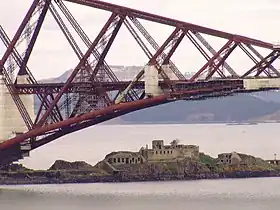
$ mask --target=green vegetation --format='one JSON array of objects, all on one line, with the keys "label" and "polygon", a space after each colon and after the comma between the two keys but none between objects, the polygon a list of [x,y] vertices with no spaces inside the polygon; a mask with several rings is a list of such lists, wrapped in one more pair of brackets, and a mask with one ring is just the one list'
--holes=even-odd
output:
[{"label": "green vegetation", "polygon": [[199,156],[200,162],[208,166],[213,168],[216,167],[216,162],[217,162],[215,158],[213,158],[210,156],[203,153],[200,153]]}]

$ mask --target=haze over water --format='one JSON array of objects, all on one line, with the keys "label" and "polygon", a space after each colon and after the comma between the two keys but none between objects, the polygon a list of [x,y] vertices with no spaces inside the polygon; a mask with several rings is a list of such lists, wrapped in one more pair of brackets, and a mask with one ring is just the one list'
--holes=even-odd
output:
[{"label": "haze over water", "polygon": [[[91,209],[98,210],[104,210],[157,209],[162,210],[174,208],[181,210],[189,209],[204,210],[232,210],[236,209],[243,210],[278,210],[280,206],[280,178],[264,178],[260,179],[214,180],[171,182],[123,183],[113,184],[81,184],[26,186],[0,186],[0,209],[20,210],[57,210]],[[104,158],[108,152],[120,150],[131,150],[138,151],[140,147],[150,143],[154,139],[164,139],[166,144],[177,137],[183,144],[198,144],[202,152],[215,156],[219,153],[235,151],[250,154],[264,158],[274,158],[274,153],[280,153],[280,143],[279,138],[280,124],[267,124],[231,126],[220,124],[206,125],[99,125],[62,138],[31,153],[31,157],[22,162],[29,167],[46,169],[57,159],[61,159],[73,161],[78,160],[84,160],[92,164]]]}]

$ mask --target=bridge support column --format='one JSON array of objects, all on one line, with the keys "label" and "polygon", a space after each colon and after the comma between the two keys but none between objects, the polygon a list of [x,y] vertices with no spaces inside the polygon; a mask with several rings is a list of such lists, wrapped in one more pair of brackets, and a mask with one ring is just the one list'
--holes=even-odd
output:
[{"label": "bridge support column", "polygon": [[[20,97],[24,105],[25,106],[28,113],[33,122],[34,122],[35,118],[34,98],[34,95],[30,94],[25,94],[27,95],[21,95]],[[17,84],[29,84],[28,78],[29,80],[29,75],[18,75],[17,78]],[[17,114],[20,119],[21,119],[21,123],[20,123],[18,128],[16,129],[20,132],[25,132],[27,128],[26,127],[24,122],[21,118],[19,111],[16,109],[17,110]]]},{"label": "bridge support column", "polygon": [[[8,139],[18,133],[22,133],[27,131],[27,128],[23,119],[17,107],[14,102],[12,97],[9,92],[4,82],[3,77],[1,74],[0,79],[0,142],[2,142]],[[34,96],[32,95],[22,95],[20,97],[30,116],[33,121],[35,119],[34,106]],[[28,84],[28,75],[19,75],[17,78],[17,83],[22,84]]]},{"label": "bridge support column", "polygon": [[146,96],[156,96],[161,94],[162,92],[162,91],[159,86],[159,76],[157,68],[153,65],[146,65],[144,69],[144,74],[145,88],[145,92]]}]

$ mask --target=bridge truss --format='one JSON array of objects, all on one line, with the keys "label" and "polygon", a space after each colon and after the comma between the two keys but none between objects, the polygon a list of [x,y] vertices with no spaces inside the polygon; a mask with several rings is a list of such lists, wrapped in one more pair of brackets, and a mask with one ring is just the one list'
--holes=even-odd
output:
[{"label": "bridge truss", "polygon": [[[6,47],[6,51],[0,61],[1,76],[27,128],[26,132],[18,135],[0,144],[0,162],[7,163],[21,158],[23,152],[21,148],[26,144],[30,146],[29,150],[35,149],[64,135],[105,121],[133,111],[177,100],[195,100],[210,97],[218,97],[244,91],[243,78],[280,78],[280,72],[273,66],[273,62],[280,56],[280,50],[270,43],[205,27],[125,7],[96,0],[34,0],[14,36],[10,39],[1,25],[0,30],[0,38]],[[39,35],[47,14],[51,15],[59,27],[79,61],[65,82],[55,83],[40,83],[36,80],[28,66],[28,62],[33,51],[38,35]],[[120,81],[106,61],[106,57],[121,28],[126,28],[147,57],[147,65],[155,68],[159,75],[160,94],[151,96],[145,93],[145,83],[143,79],[145,75],[145,68],[138,72],[133,81]],[[67,6],[71,3],[106,11],[111,14],[99,32],[94,39],[90,39]],[[171,59],[177,49],[184,39],[189,40],[192,44],[205,59],[205,64],[193,75],[189,78],[185,78]],[[248,58],[253,61],[253,66],[240,76],[226,61],[236,49],[241,49]],[[170,26],[173,31],[162,44],[158,44],[141,22],[142,20]],[[41,103],[34,119],[31,118],[21,97],[21,95],[33,94]],[[206,41],[205,34],[219,38],[225,42],[220,49],[216,49]],[[17,78],[22,75],[28,76],[28,83],[21,84]],[[78,39],[88,48],[84,53],[79,45]],[[269,53],[264,56],[256,49],[265,48]],[[27,43],[22,54],[18,51],[22,48],[22,43]],[[75,35],[69,31],[74,31]]]}]

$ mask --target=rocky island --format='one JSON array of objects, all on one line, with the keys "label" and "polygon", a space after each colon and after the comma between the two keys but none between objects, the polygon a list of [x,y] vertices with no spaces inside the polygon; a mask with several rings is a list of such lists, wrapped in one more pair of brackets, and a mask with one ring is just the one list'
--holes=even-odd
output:
[{"label": "rocky island", "polygon": [[235,152],[219,154],[216,159],[199,151],[199,147],[195,145],[187,145],[179,144],[178,140],[172,141],[169,145],[165,145],[163,140],[153,140],[151,149],[147,146],[142,148],[137,152],[125,151],[113,152],[105,156],[104,160],[100,161],[94,166],[82,161],[70,162],[58,160],[47,170],[34,170],[28,169],[18,164],[13,164],[5,167],[0,170],[0,184],[51,184],[74,183],[116,182],[156,181],[163,180],[185,180],[208,179],[235,178],[266,177],[276,177],[280,176],[280,165],[278,165],[279,160],[266,160],[248,155]]}]

